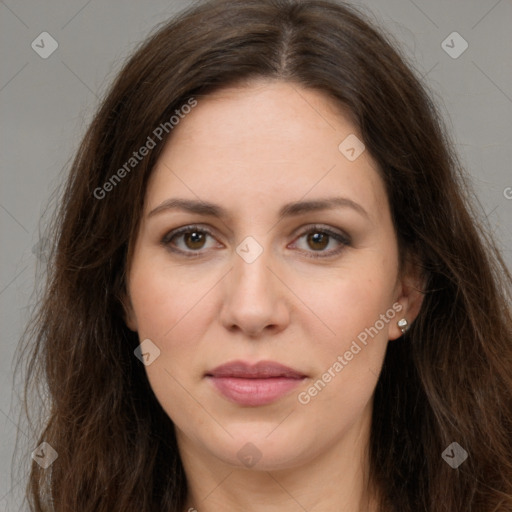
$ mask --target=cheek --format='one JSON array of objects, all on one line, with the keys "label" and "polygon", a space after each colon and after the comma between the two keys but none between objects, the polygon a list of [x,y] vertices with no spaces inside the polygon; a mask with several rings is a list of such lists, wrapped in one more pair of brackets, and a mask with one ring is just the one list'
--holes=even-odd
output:
[{"label": "cheek", "polygon": [[187,391],[192,381],[200,380],[200,369],[197,362],[200,342],[204,328],[206,312],[209,302],[205,293],[214,283],[207,287],[206,283],[194,281],[178,269],[165,270],[165,266],[147,265],[135,269],[130,280],[131,301],[136,317],[139,337],[141,341],[148,338],[159,348],[159,355],[145,369],[151,388],[163,408],[176,425],[184,427],[192,414],[199,422],[204,412]]},{"label": "cheek", "polygon": [[176,267],[170,267],[155,262],[139,267],[132,275],[130,281],[130,295],[140,337],[154,338],[162,343],[176,337],[177,332],[186,328],[190,338],[193,338],[194,328],[200,319],[205,317],[205,309],[209,304],[207,293],[215,284],[215,280],[211,275],[204,277]]},{"label": "cheek", "polygon": [[367,265],[362,261],[355,265],[349,265],[325,280],[316,281],[314,287],[309,283],[302,283],[302,290],[298,294],[307,298],[306,303],[314,314],[315,321],[309,323],[309,338],[313,340],[320,338],[329,347],[340,349],[348,342],[372,326],[391,308],[385,319],[384,326],[379,321],[378,328],[382,333],[382,337],[387,339],[389,318],[394,316],[395,312],[391,307],[393,303],[396,274],[392,265],[388,265],[386,260],[376,258]]},{"label": "cheek", "polygon": [[[190,405],[183,387],[188,388],[190,383],[200,381],[204,370],[205,333],[218,314],[218,293],[219,275],[209,269],[202,270],[172,266],[156,258],[152,259],[146,258],[143,264],[134,265],[130,280],[130,296],[137,323],[139,340],[149,339],[159,348],[159,357],[150,365],[146,366],[146,372],[157,397],[164,402],[172,396],[176,400],[184,400]],[[168,411],[173,404],[169,403]]]},{"label": "cheek", "polygon": [[398,314],[393,307],[396,276],[394,260],[372,256],[371,261],[362,259],[339,272],[336,279],[324,282],[310,289],[308,304],[316,315],[309,324],[307,338],[314,341],[314,355],[320,369],[311,384],[315,387],[311,391],[317,404],[312,407],[323,407],[328,403],[337,404],[345,410],[357,410],[367,402],[371,396],[381,368],[388,342],[388,333],[391,323],[398,321]]}]

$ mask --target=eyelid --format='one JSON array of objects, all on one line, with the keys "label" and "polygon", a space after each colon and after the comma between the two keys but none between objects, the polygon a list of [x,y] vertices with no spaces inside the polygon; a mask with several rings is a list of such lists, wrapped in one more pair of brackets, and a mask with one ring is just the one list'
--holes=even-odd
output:
[{"label": "eyelid", "polygon": [[320,232],[326,233],[330,235],[339,237],[343,239],[347,244],[352,242],[350,236],[338,228],[335,228],[330,226],[317,223],[313,223],[299,227],[295,232],[298,234],[295,236],[303,236],[303,235],[316,230]]},{"label": "eyelid", "polygon": [[[309,224],[296,229],[293,243],[297,240],[310,233],[315,231],[327,234],[331,238],[335,239],[342,247],[328,251],[309,251],[299,250],[308,257],[315,258],[326,258],[337,255],[347,246],[351,245],[351,238],[346,233],[331,227],[319,224]],[[212,230],[208,227],[204,225],[194,224],[190,224],[172,230],[165,234],[161,241],[163,245],[174,253],[178,253],[187,257],[198,257],[203,255],[204,251],[200,250],[196,251],[191,250],[185,251],[177,248],[171,247],[170,241],[174,238],[188,232],[195,231],[206,234],[213,238],[216,238]]]},{"label": "eyelid", "polygon": [[306,235],[312,232],[319,232],[327,234],[330,238],[334,239],[342,246],[328,251],[301,251],[306,257],[315,258],[328,258],[340,254],[346,247],[351,245],[351,238],[345,233],[340,230],[336,230],[333,228],[320,224],[310,224],[305,227],[303,226],[296,231],[300,231],[292,243]]},{"label": "eyelid", "polygon": [[194,224],[190,224],[172,230],[165,234],[160,243],[173,252],[190,257],[195,257],[202,256],[205,252],[197,251],[191,251],[193,250],[186,251],[173,247],[172,247],[170,243],[172,239],[181,235],[192,231],[196,231],[207,234],[211,237],[216,239],[211,229],[203,225]]}]

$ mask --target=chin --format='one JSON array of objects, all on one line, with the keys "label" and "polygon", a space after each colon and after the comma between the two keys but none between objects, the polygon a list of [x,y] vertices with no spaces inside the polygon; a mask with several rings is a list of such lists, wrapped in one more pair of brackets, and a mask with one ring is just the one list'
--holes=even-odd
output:
[{"label": "chin", "polygon": [[[223,436],[223,439],[213,443],[211,436],[204,446],[217,458],[230,465],[240,468],[257,471],[271,471],[289,469],[299,465],[308,459],[308,452],[314,451],[314,447],[308,446],[308,441],[304,437],[304,429],[300,429],[296,433],[274,423],[269,427],[269,423],[262,424],[252,425],[238,425],[236,429],[226,428],[234,437]],[[315,443],[314,438],[310,442]]]}]

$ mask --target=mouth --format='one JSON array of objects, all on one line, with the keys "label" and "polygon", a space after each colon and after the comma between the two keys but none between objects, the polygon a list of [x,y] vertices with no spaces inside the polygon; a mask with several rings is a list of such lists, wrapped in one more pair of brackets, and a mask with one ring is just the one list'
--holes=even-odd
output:
[{"label": "mouth", "polygon": [[243,361],[234,361],[219,366],[204,375],[222,396],[228,400],[243,406],[258,406],[270,404],[285,396],[308,377],[301,372],[272,361],[261,361],[255,364],[247,363]]}]

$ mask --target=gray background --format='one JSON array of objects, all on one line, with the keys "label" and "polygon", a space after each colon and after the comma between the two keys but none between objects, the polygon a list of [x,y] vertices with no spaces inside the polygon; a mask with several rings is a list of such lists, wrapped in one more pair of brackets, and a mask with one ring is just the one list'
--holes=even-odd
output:
[{"label": "gray background", "polygon": [[[191,2],[158,0],[152,2],[83,0],[63,1],[0,0],[0,32],[2,67],[0,82],[0,116],[2,120],[0,212],[1,251],[0,282],[1,333],[0,386],[0,510],[19,510],[33,443],[21,426],[17,426],[20,389],[13,389],[13,355],[33,301],[32,293],[38,256],[37,247],[41,215],[52,192],[65,175],[66,167],[106,87],[136,44],[156,25]],[[375,21],[397,39],[418,72],[424,76],[451,130],[459,153],[481,201],[483,212],[496,236],[508,264],[512,263],[512,236],[510,226],[512,215],[512,140],[512,31],[512,2],[508,0],[379,0],[364,0],[355,3],[369,11]],[[60,46],[48,59],[42,59],[30,45],[43,31],[50,33]],[[441,43],[455,30],[468,42],[468,49],[455,60],[443,50]],[[11,461],[17,432],[22,466],[11,474]]]}]

